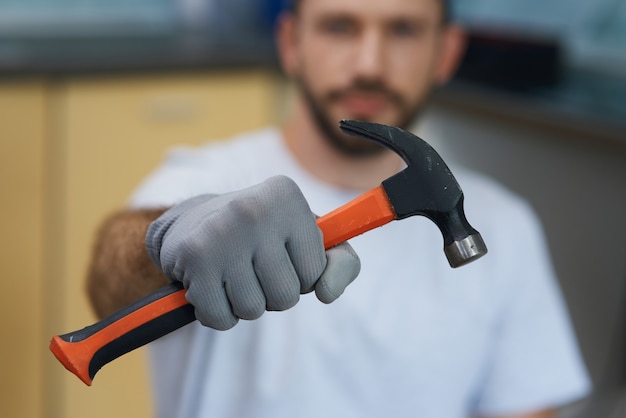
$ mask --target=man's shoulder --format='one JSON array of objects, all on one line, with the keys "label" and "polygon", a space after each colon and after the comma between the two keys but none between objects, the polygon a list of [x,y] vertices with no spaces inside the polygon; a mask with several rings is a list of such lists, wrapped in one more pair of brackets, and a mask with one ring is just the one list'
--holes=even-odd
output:
[{"label": "man's shoulder", "polygon": [[267,128],[258,131],[241,134],[226,140],[208,141],[198,146],[180,146],[170,149],[163,162],[145,178],[131,198],[130,203],[133,207],[164,206],[172,205],[193,196],[204,193],[222,193],[247,187],[263,180],[272,174],[272,164],[280,165],[273,157],[281,154],[283,147],[279,131],[275,128]]},{"label": "man's shoulder", "polygon": [[507,234],[518,234],[525,235],[531,233],[541,234],[542,222],[532,203],[524,196],[519,194],[498,180],[481,173],[463,168],[455,168],[453,171],[463,191],[465,212],[472,225],[485,234],[493,237],[501,236],[506,240]]},{"label": "man's shoulder", "polygon": [[166,161],[169,163],[198,164],[205,166],[207,161],[229,159],[238,159],[261,154],[265,152],[271,152],[272,148],[280,146],[280,134],[277,128],[273,127],[268,127],[259,130],[238,134],[229,138],[208,140],[197,146],[176,146],[169,150]]},{"label": "man's shoulder", "polygon": [[464,193],[466,203],[469,202],[487,208],[496,208],[499,210],[509,210],[520,209],[527,210],[528,206],[526,199],[499,181],[485,174],[462,167],[457,167],[452,170]]}]

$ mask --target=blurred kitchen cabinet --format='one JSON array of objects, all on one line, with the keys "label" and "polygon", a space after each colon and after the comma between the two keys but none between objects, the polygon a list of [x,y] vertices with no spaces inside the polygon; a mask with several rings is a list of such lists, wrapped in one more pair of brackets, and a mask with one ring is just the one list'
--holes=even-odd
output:
[{"label": "blurred kitchen cabinet", "polygon": [[[216,138],[225,138],[237,132],[257,128],[272,122],[275,105],[274,88],[271,74],[256,73],[226,73],[116,78],[90,78],[71,80],[63,87],[57,101],[63,153],[58,159],[63,173],[60,183],[62,200],[65,247],[63,257],[66,268],[63,277],[59,277],[64,283],[63,324],[67,331],[80,328],[93,319],[84,295],[84,276],[95,230],[104,217],[112,211],[123,206],[130,193],[147,173],[154,169],[164,155],[166,149],[175,144],[193,144]],[[133,353],[125,358],[107,365],[96,377],[92,388],[86,388],[73,376],[65,373],[66,383],[64,417],[131,417],[149,416],[149,387],[142,353]]]},{"label": "blurred kitchen cabinet", "polygon": [[43,297],[44,232],[43,217],[44,146],[46,137],[46,84],[39,80],[20,82],[2,80],[0,84],[0,262],[2,266],[2,290],[0,294],[0,331],[3,335],[0,347],[0,417],[39,417],[43,409],[43,396],[44,386],[42,369],[43,355],[48,340],[42,335]]},{"label": "blurred kitchen cabinet", "polygon": [[[177,145],[192,145],[214,139],[225,139],[234,134],[272,124],[277,121],[278,82],[273,72],[262,70],[224,71],[177,74],[143,74],[104,76],[71,76],[30,85],[24,92],[15,92],[20,98],[20,108],[4,91],[8,89],[0,85],[0,123],[9,122],[12,128],[1,127],[3,170],[12,181],[2,180],[3,197],[12,199],[8,208],[3,208],[2,223],[9,223],[7,236],[21,239],[0,240],[9,271],[7,277],[11,291],[3,295],[3,332],[18,328],[29,337],[1,349],[16,351],[2,356],[3,370],[7,366],[18,381],[2,381],[3,385],[14,386],[3,394],[15,392],[15,396],[3,402],[25,413],[2,413],[2,416],[88,417],[152,417],[149,383],[143,349],[131,353],[105,366],[89,388],[60,366],[47,350],[48,339],[53,335],[82,328],[95,320],[86,300],[84,280],[95,232],[104,217],[123,206],[134,188],[162,159],[168,148]],[[18,394],[33,394],[33,382],[40,390],[38,404],[26,405]],[[17,136],[5,144],[5,132],[16,132],[26,139]],[[5,360],[16,353],[25,361]],[[33,283],[24,291],[26,273]],[[12,318],[17,324],[10,322],[11,312],[21,312]]]}]

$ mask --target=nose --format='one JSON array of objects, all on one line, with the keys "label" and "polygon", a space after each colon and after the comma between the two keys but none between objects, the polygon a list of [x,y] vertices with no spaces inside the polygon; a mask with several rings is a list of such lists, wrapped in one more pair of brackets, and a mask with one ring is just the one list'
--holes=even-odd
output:
[{"label": "nose", "polygon": [[378,32],[374,30],[370,30],[362,33],[360,41],[358,45],[357,55],[355,58],[355,77],[370,80],[377,79],[382,76],[384,65],[384,48],[383,36]]}]

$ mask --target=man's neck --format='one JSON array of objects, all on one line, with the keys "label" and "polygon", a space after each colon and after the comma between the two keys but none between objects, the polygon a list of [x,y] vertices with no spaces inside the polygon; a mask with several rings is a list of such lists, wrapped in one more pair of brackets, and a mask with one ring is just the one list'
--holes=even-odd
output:
[{"label": "man's neck", "polygon": [[349,156],[338,150],[324,138],[312,121],[303,106],[296,106],[295,113],[291,118],[282,128],[282,135],[287,147],[302,167],[312,175],[325,182],[344,189],[365,190],[378,186],[384,180],[402,169],[403,163],[399,156],[390,150],[385,150],[379,154],[363,156]]}]

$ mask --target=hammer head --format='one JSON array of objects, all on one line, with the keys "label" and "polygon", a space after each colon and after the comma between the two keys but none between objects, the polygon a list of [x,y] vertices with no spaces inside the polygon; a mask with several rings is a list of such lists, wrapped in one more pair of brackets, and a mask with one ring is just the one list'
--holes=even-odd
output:
[{"label": "hammer head", "polygon": [[444,251],[451,267],[459,267],[477,259],[487,253],[487,249],[481,236],[468,222],[465,216],[463,206],[464,195],[458,183],[444,161],[430,145],[415,135],[397,127],[367,122],[342,120],[339,125],[343,132],[374,141],[396,152],[408,164],[404,170],[382,182],[397,219],[401,219],[415,215],[422,215],[432,220],[441,231],[444,241]]}]

